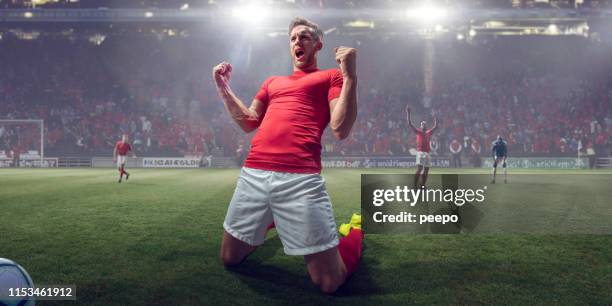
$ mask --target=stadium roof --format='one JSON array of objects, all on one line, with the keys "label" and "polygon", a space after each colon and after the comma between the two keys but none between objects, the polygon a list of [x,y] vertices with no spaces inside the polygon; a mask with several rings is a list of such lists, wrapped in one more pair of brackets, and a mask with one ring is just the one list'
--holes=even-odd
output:
[{"label": "stadium roof", "polygon": [[[524,0],[490,1],[334,1],[309,1],[281,0],[260,2],[256,1],[163,1],[147,0],[139,1],[33,0],[29,1],[11,1],[12,5],[4,5],[5,9],[0,9],[0,23],[9,24],[68,23],[125,23],[144,24],[164,23],[168,24],[197,23],[225,26],[235,26],[246,22],[251,27],[265,31],[269,35],[286,35],[287,20],[298,15],[316,20],[326,31],[349,35],[376,33],[395,34],[399,33],[414,34],[430,37],[446,33],[469,39],[477,34],[481,37],[492,35],[498,36],[533,35],[564,36],[587,36],[597,28],[597,24],[611,24],[612,12],[609,1],[589,1],[587,6],[582,1]],[[108,5],[111,7],[97,7],[97,5]]]}]

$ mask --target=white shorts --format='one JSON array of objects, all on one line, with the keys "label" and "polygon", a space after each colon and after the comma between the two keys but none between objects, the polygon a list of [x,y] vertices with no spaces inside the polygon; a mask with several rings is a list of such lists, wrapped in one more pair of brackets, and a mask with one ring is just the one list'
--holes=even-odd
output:
[{"label": "white shorts", "polygon": [[263,244],[268,225],[274,221],[277,231],[287,255],[307,255],[322,252],[338,245],[338,236],[330,199],[324,185],[324,179],[318,174],[300,174],[268,171],[243,167],[233,196],[230,203],[224,223],[224,229],[235,238],[250,245],[255,246]]},{"label": "white shorts", "polygon": [[125,164],[126,162],[126,156],[124,155],[117,155],[117,167],[120,168],[122,164]]},{"label": "white shorts", "polygon": [[416,155],[416,165],[420,165],[424,167],[431,167],[431,162],[430,153],[428,152],[418,151]]}]

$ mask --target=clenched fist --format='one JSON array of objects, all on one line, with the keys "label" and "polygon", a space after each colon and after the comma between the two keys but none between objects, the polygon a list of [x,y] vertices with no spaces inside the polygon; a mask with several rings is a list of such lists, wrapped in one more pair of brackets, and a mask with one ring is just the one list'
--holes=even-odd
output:
[{"label": "clenched fist", "polygon": [[221,63],[213,67],[213,78],[215,81],[218,87],[226,87],[231,77],[231,75],[232,67],[230,63],[224,61],[224,62]]},{"label": "clenched fist", "polygon": [[352,78],[356,77],[356,49],[348,47],[341,46],[334,49],[335,53],[335,58],[339,65],[342,73],[344,77]]}]

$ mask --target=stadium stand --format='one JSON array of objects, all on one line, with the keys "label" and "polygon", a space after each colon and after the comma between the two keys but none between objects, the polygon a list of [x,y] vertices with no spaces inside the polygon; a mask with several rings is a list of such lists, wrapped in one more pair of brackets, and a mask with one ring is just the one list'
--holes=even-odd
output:
[{"label": "stadium stand", "polygon": [[[0,119],[44,119],[46,156],[95,156],[111,154],[114,143],[123,131],[130,134],[137,152],[142,156],[174,156],[197,155],[234,157],[240,144],[247,143],[252,135],[244,136],[228,118],[211,83],[209,72],[214,63],[236,46],[211,37],[175,37],[162,39],[159,35],[142,33],[143,28],[125,27],[107,35],[102,43],[57,36],[57,29],[44,32],[36,39],[25,39],[17,35],[3,35],[0,51]],[[466,153],[473,139],[483,145],[480,156],[489,156],[488,144],[499,134],[507,138],[512,156],[575,156],[590,149],[599,157],[609,156],[612,145],[612,79],[609,72],[596,69],[606,57],[590,46],[568,48],[567,38],[550,38],[535,43],[512,41],[490,41],[486,44],[456,44],[435,69],[436,85],[431,90],[431,108],[436,109],[441,128],[433,140],[436,156],[451,156],[447,146],[453,138],[461,139]],[[360,66],[360,110],[357,124],[348,140],[340,142],[325,133],[323,153],[328,156],[341,155],[407,155],[414,144],[405,120],[404,106],[409,103],[424,119],[431,110],[423,102],[423,80],[419,42],[393,42],[384,37],[355,39],[331,36],[326,43],[332,45],[345,44],[362,45],[359,51],[362,56],[374,59],[379,45],[406,50],[412,57],[398,52],[395,59],[386,57]],[[289,61],[283,66],[284,53],[269,55],[254,47],[249,57],[238,54],[232,59],[237,71],[231,83],[245,101],[249,101],[263,80],[261,75],[288,73]],[[3,125],[0,129],[0,150],[22,153],[34,148],[39,136],[35,131]],[[579,56],[585,52],[595,54],[579,62],[580,69],[563,64],[564,56]],[[496,76],[484,69],[495,64],[500,56],[508,57]],[[266,38],[281,47],[286,43],[284,37]],[[478,71],[465,68],[476,60],[483,61]],[[537,62],[548,61],[546,74],[537,69]],[[322,59],[323,66],[334,67],[331,59]],[[83,37],[101,29],[86,28]],[[535,55],[527,55],[525,49],[536,50]],[[513,65],[519,56],[521,64]],[[458,74],[454,70],[471,73]],[[45,53],[38,51],[44,45]]]}]

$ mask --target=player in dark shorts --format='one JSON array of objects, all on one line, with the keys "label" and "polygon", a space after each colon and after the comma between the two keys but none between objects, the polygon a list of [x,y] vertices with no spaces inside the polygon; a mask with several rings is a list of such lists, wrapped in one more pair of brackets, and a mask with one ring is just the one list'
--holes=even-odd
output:
[{"label": "player in dark shorts", "polygon": [[501,136],[498,136],[496,140],[492,144],[493,164],[492,179],[491,183],[495,185],[497,167],[501,162],[504,173],[504,183],[507,183],[507,165],[506,161],[507,157],[507,144],[505,140],[503,140]]}]

